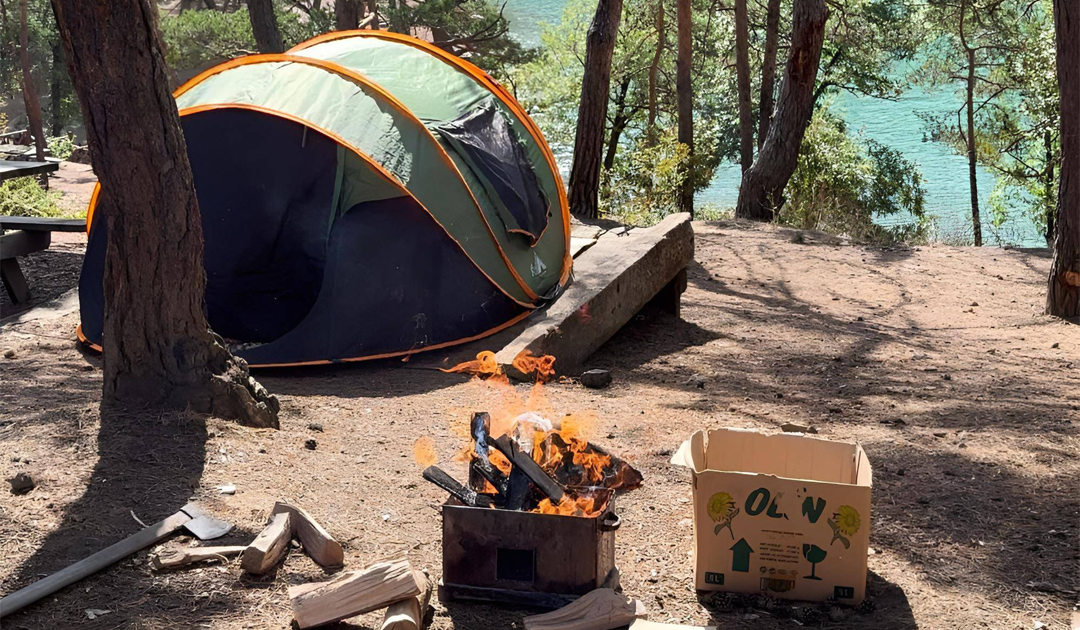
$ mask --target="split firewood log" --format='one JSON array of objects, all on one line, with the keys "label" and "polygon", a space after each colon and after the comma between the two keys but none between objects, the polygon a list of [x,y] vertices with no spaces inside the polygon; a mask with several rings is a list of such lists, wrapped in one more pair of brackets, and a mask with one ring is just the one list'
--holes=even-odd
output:
[{"label": "split firewood log", "polygon": [[646,617],[647,613],[642,603],[606,588],[593,590],[570,604],[552,612],[524,618],[524,630],[611,630],[627,625],[636,619]]},{"label": "split firewood log", "polygon": [[294,534],[301,542],[305,551],[316,563],[325,568],[336,568],[344,565],[344,554],[341,545],[305,510],[284,500],[280,500],[275,503],[273,514],[288,512],[291,517]]},{"label": "split firewood log", "polygon": [[240,554],[247,548],[243,546],[208,546],[206,547],[197,547],[181,548],[173,547],[160,550],[152,558],[152,564],[156,570],[170,570],[201,562],[221,561]]},{"label": "split firewood log", "polygon": [[376,563],[363,570],[343,572],[330,581],[319,583],[314,588],[310,584],[290,587],[289,592],[294,618],[299,628],[303,629],[330,623],[386,607],[396,602],[415,597],[421,592],[407,559]]},{"label": "split firewood log", "polygon": [[288,544],[292,537],[291,515],[286,512],[273,515],[269,524],[244,550],[241,555],[241,567],[246,572],[255,575],[262,575],[268,572],[283,559],[288,548]]},{"label": "split firewood log", "polygon": [[424,630],[424,622],[432,592],[432,582],[422,571],[414,570],[413,575],[421,590],[419,595],[396,603],[387,608],[380,630]]}]

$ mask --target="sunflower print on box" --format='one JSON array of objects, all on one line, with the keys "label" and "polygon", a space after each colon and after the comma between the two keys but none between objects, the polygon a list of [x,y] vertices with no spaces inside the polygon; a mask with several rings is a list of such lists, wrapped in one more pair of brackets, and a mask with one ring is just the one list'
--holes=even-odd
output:
[{"label": "sunflower print on box", "polygon": [[830,543],[830,546],[838,540],[841,542],[846,549],[850,548],[850,537],[854,536],[858,531],[861,526],[861,518],[859,512],[854,508],[848,505],[841,505],[837,512],[832,517],[827,520],[828,525],[833,529],[833,537]]},{"label": "sunflower print on box", "polygon": [[734,541],[734,534],[731,526],[734,518],[738,515],[740,511],[735,505],[734,499],[728,492],[717,492],[711,496],[707,506],[707,510],[710,517],[716,524],[714,528],[714,534],[719,535],[720,531],[726,528]]}]

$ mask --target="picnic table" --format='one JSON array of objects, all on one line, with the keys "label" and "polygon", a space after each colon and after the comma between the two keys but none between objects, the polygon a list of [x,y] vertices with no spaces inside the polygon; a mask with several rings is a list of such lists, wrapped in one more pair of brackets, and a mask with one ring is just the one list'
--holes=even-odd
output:
[{"label": "picnic table", "polygon": [[[55,219],[28,217],[0,216],[0,276],[14,305],[29,299],[29,288],[18,262],[18,257],[47,249],[51,243],[51,235],[52,231],[81,232],[85,230],[85,221],[78,219]],[[59,161],[35,162],[0,160],[0,182],[19,177],[34,176],[59,170]]]}]

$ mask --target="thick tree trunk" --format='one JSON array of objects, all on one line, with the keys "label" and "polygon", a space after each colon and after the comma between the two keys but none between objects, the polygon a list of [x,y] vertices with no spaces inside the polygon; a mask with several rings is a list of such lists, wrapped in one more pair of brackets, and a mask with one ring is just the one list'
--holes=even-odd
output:
[{"label": "thick tree trunk", "polygon": [[603,161],[604,170],[609,170],[613,168],[619,142],[622,134],[629,122],[629,118],[626,114],[626,101],[630,83],[630,78],[628,74],[619,85],[619,91],[616,97],[615,110],[606,151]]},{"label": "thick tree trunk", "polygon": [[975,246],[982,246],[982,235],[977,184],[977,166],[976,143],[974,119],[974,85],[976,80],[975,75],[975,53],[974,49],[968,49],[967,54],[968,69],[966,87],[966,102],[967,152],[969,176],[969,185],[974,241]]},{"label": "thick tree trunk", "polygon": [[766,20],[766,29],[762,65],[762,72],[759,99],[759,114],[758,149],[762,146],[767,135],[773,114],[774,100],[776,60],[778,49],[778,33],[780,13],[780,0],[768,0]]},{"label": "thick tree trunk", "polygon": [[813,113],[813,95],[828,14],[824,0],[800,0],[794,5],[792,43],[780,89],[775,116],[768,135],[753,166],[743,176],[736,208],[736,217],[765,221],[771,220],[775,210],[783,204],[783,192],[796,167],[802,139]]},{"label": "thick tree trunk", "polygon": [[1053,0],[1056,31],[1056,60],[1060,102],[1061,132],[1060,142],[1061,156],[1054,255],[1049,278],[1046,313],[1061,317],[1080,317],[1080,4],[1073,0]]},{"label": "thick tree trunk", "polygon": [[736,57],[737,98],[738,104],[740,141],[740,162],[741,168],[744,173],[751,167],[754,159],[753,132],[749,54],[747,0],[735,0],[735,35]]},{"label": "thick tree trunk", "polygon": [[62,74],[64,70],[64,62],[62,54],[62,44],[58,40],[51,45],[51,59],[52,63],[50,79],[50,127],[52,136],[60,136],[63,131],[62,103],[63,99],[62,88]]},{"label": "thick tree trunk", "polygon": [[677,59],[676,78],[678,125],[678,141],[687,146],[690,158],[683,165],[684,173],[679,202],[680,211],[689,213],[693,218],[694,210],[694,171],[693,167],[694,137],[692,79],[691,75],[692,63],[692,23],[691,0],[677,0]]},{"label": "thick tree trunk", "polygon": [[[28,43],[27,0],[20,0],[20,40],[19,53],[21,68],[21,79],[24,102],[30,130],[35,142],[37,161],[45,161],[46,143],[41,105],[32,79],[32,66],[29,54]],[[47,175],[41,175],[42,186],[48,187]]]},{"label": "thick tree trunk", "polygon": [[262,53],[284,53],[283,41],[277,24],[273,6],[273,0],[247,0],[247,7],[258,51]]},{"label": "thick tree trunk", "polygon": [[588,218],[598,218],[598,205],[599,180],[610,86],[611,61],[617,37],[623,4],[622,0],[599,0],[597,9],[587,35],[586,55],[569,188],[569,205],[572,213]]},{"label": "thick tree trunk", "polygon": [[358,28],[360,17],[360,4],[361,0],[335,0],[335,23],[336,30],[352,30]]},{"label": "thick tree trunk", "polygon": [[104,278],[105,312],[103,338],[103,407],[186,409],[233,419],[255,426],[277,426],[278,401],[249,376],[244,360],[234,358],[210,330],[204,314],[205,279],[201,219],[176,104],[170,92],[163,44],[157,29],[158,9],[153,0],[52,0],[53,7],[75,91],[81,103],[92,162],[102,188],[98,211],[109,227]]},{"label": "thick tree trunk", "polygon": [[648,109],[646,141],[647,146],[654,146],[657,140],[656,122],[658,113],[658,90],[659,68],[663,52],[666,45],[665,17],[663,0],[658,0],[655,21],[657,37],[656,48],[649,69],[648,82]]},{"label": "thick tree trunk", "polygon": [[377,0],[368,0],[365,18],[371,18],[369,19],[365,28],[375,30],[379,30],[378,7]]}]

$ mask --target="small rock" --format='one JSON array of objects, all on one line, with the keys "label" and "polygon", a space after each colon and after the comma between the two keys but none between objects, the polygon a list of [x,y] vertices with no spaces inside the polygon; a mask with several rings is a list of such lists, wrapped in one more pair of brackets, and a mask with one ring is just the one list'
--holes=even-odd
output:
[{"label": "small rock", "polygon": [[324,428],[322,424],[317,422],[313,422],[308,424],[308,429],[313,431],[320,432],[320,433],[324,431]]},{"label": "small rock", "polygon": [[780,426],[783,432],[792,433],[817,434],[818,432],[815,426],[809,425],[802,425],[794,423],[786,423]]},{"label": "small rock", "polygon": [[973,301],[970,305],[972,307],[978,307],[979,305],[978,303]]},{"label": "small rock", "polygon": [[17,357],[17,352],[13,349],[9,348],[4,351],[3,356],[8,359],[13,359]]},{"label": "small rock", "polygon": [[600,389],[608,387],[613,381],[610,371],[601,369],[591,369],[581,374],[580,379],[581,384],[586,387],[592,389]]},{"label": "small rock", "polygon": [[905,476],[906,472],[906,470],[902,468],[897,470],[896,471],[896,475],[899,476]]},{"label": "small rock", "polygon": [[93,620],[103,615],[107,614],[111,612],[110,610],[100,609],[86,609],[85,612],[86,615],[89,620]]},{"label": "small rock", "polygon": [[942,376],[943,380],[949,381],[953,380],[952,379],[951,375],[947,374],[943,374]]},{"label": "small rock", "polygon": [[1051,345],[1052,350],[1053,349],[1057,349],[1060,345],[1059,342],[1056,342]]},{"label": "small rock", "polygon": [[233,495],[236,493],[236,489],[235,485],[231,484],[217,486],[219,493],[225,495]]},{"label": "small rock", "polygon": [[267,453],[267,449],[264,447],[259,447],[258,449],[258,453],[263,454]]},{"label": "small rock", "polygon": [[317,447],[317,443],[315,439],[309,437],[304,444],[306,449],[315,451]]},{"label": "small rock", "polygon": [[856,320],[857,321],[861,322],[865,320],[864,319],[862,316],[858,316]]},{"label": "small rock", "polygon": [[32,477],[26,472],[19,472],[12,478],[8,480],[11,485],[11,493],[17,495],[22,495],[26,494],[36,487],[36,484]]},{"label": "small rock", "polygon": [[692,374],[684,383],[685,386],[695,387],[700,389],[704,389],[707,382],[707,379],[699,374]]}]

